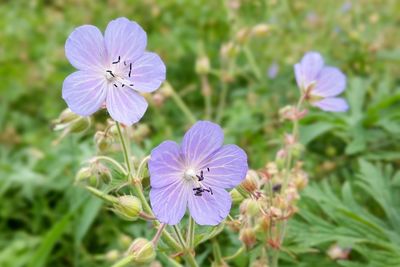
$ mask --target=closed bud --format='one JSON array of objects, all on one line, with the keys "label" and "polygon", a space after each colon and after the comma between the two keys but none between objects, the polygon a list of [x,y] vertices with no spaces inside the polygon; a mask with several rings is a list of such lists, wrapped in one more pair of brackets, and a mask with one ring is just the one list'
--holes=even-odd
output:
[{"label": "closed bud", "polygon": [[92,174],[100,181],[106,184],[107,184],[112,181],[112,176],[111,172],[108,167],[98,162],[93,162],[95,163],[91,164]]},{"label": "closed bud", "polygon": [[237,54],[239,49],[238,48],[233,42],[229,42],[227,43],[222,45],[220,52],[222,59],[226,60],[229,59],[235,58]]},{"label": "closed bud", "polygon": [[79,118],[80,116],[74,113],[68,108],[64,110],[63,110],[58,119],[58,123],[62,124],[71,122],[72,121]]},{"label": "closed bud", "polygon": [[256,37],[262,37],[266,36],[270,33],[271,29],[271,27],[267,24],[256,24],[251,30],[251,34]]},{"label": "closed bud", "polygon": [[112,262],[116,260],[120,257],[120,253],[116,250],[111,250],[107,252],[105,256],[106,260]]},{"label": "closed bud", "polygon": [[77,173],[75,177],[75,181],[78,182],[80,182],[89,179],[92,175],[92,173],[90,167],[82,167]]},{"label": "closed bud", "polygon": [[82,132],[86,130],[90,127],[91,123],[91,121],[90,117],[82,117],[78,119],[71,122],[70,123],[70,127],[69,125],[70,132],[75,133],[77,133]]},{"label": "closed bud", "polygon": [[257,242],[256,238],[256,234],[254,229],[252,228],[245,228],[241,230],[239,234],[239,238],[246,247],[248,249],[252,248],[256,243]]},{"label": "closed bud", "polygon": [[295,143],[292,147],[292,153],[293,157],[297,158],[300,157],[300,156],[304,150],[304,146],[300,143]]},{"label": "closed bud", "polygon": [[240,206],[239,209],[242,214],[250,216],[254,216],[258,214],[260,212],[260,208],[258,203],[257,200],[249,198],[243,201]]},{"label": "closed bud", "polygon": [[302,190],[303,189],[307,186],[308,182],[308,176],[306,172],[299,170],[293,175],[295,175],[293,179],[294,184],[298,190]]},{"label": "closed bud", "polygon": [[265,233],[269,228],[271,223],[269,217],[265,215],[264,215],[260,217],[257,222],[258,223],[258,227],[259,227],[261,231]]},{"label": "closed bud", "polygon": [[200,56],[196,61],[195,70],[197,74],[202,75],[208,74],[210,70],[210,65],[209,58],[206,56]]},{"label": "closed bud", "polygon": [[144,264],[148,264],[154,260],[156,255],[153,243],[143,238],[137,238],[131,245],[128,251],[129,255],[131,255],[134,263]]},{"label": "closed bud", "polygon": [[114,203],[114,207],[113,211],[122,218],[126,220],[133,221],[137,219],[139,215],[142,211],[142,205],[140,200],[136,197],[128,195],[124,195],[126,196],[122,196],[118,197],[118,201],[115,205]]},{"label": "closed bud", "polygon": [[157,93],[152,94],[152,103],[157,107],[162,107],[165,101],[165,96],[162,94],[157,92]]},{"label": "closed bud", "polygon": [[173,93],[173,89],[171,85],[167,82],[164,82],[161,86],[159,90],[157,91],[167,98],[171,96]]},{"label": "closed bud", "polygon": [[245,198],[242,196],[243,195],[239,193],[238,190],[234,189],[230,191],[230,195],[232,199],[233,203],[239,203]]},{"label": "closed bud", "polygon": [[241,183],[241,185],[247,192],[252,193],[258,189],[259,187],[259,178],[255,170],[249,170],[246,175],[246,176],[245,180]]},{"label": "closed bud", "polygon": [[236,40],[238,44],[242,44],[246,43],[249,38],[250,33],[250,29],[246,28],[243,28],[239,30],[236,34]]},{"label": "closed bud", "polygon": [[95,133],[94,139],[96,146],[100,152],[107,152],[110,147],[112,142],[111,141],[111,137],[107,136],[107,135],[105,132],[99,131]]}]

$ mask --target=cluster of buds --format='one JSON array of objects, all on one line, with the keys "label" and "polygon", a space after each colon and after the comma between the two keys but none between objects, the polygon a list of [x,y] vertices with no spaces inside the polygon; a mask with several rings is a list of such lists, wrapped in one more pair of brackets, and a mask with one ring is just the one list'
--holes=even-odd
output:
[{"label": "cluster of buds", "polygon": [[86,131],[89,127],[90,127],[91,123],[90,117],[83,117],[78,115],[74,113],[68,108],[61,112],[61,113],[58,118],[53,121],[53,127],[52,127],[54,131],[61,131],[61,136],[53,143],[56,144],[59,142],[66,136],[70,133],[78,133]]},{"label": "cluster of buds", "polygon": [[112,175],[110,170],[108,167],[96,160],[94,160],[90,162],[88,166],[82,167],[77,173],[75,178],[75,182],[78,183],[84,182],[88,185],[95,187],[99,187],[103,184],[107,184],[111,182],[112,180]]},{"label": "cluster of buds", "polygon": [[231,192],[231,195],[247,195],[248,197],[243,200],[240,205],[240,217],[239,238],[247,249],[252,248],[258,242],[262,242],[266,245],[271,246],[277,249],[280,247],[281,239],[279,231],[277,227],[279,223],[287,220],[297,212],[296,204],[300,197],[299,192],[308,184],[308,177],[302,168],[302,163],[298,161],[295,165],[289,172],[281,167],[275,162],[270,162],[262,169],[257,171],[249,170],[245,179],[235,192]]}]

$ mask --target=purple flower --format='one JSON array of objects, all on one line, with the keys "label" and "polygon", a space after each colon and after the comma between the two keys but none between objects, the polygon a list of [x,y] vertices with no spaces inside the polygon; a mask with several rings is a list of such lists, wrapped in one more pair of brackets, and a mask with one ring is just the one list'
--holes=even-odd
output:
[{"label": "purple flower", "polygon": [[223,132],[219,125],[205,121],[199,121],[185,134],[181,146],[172,141],[166,141],[162,143],[151,152],[151,158],[149,162],[150,181],[151,183],[150,200],[154,213],[159,221],[172,225],[179,223],[185,213],[187,206],[196,223],[202,225],[217,225],[228,215],[231,207],[231,196],[225,189],[236,187],[245,178],[248,168],[246,153],[236,145],[223,145]]},{"label": "purple flower", "polygon": [[300,63],[295,64],[294,67],[296,80],[299,87],[305,95],[306,99],[310,101],[311,104],[325,111],[340,112],[346,111],[348,108],[347,102],[343,98],[335,97],[344,91],[346,86],[346,76],[337,68],[328,66],[324,66],[324,61],[321,55],[316,52],[309,52],[305,54]]},{"label": "purple flower", "polygon": [[104,36],[97,27],[90,25],[84,25],[75,29],[68,38],[65,45],[66,56],[72,65],[78,70],[67,77],[63,83],[62,96],[72,111],[83,116],[89,116],[105,105],[110,115],[113,119],[126,125],[131,125],[139,121],[144,114],[148,105],[144,98],[139,92],[151,92],[157,89],[165,79],[166,71],[165,65],[157,54],[145,51],[147,40],[146,32],[136,23],[125,18],[119,18],[110,22],[107,27]]},{"label": "purple flower", "polygon": [[272,80],[273,79],[275,79],[278,74],[279,70],[279,65],[274,61],[270,66],[268,69],[267,73],[269,78]]}]

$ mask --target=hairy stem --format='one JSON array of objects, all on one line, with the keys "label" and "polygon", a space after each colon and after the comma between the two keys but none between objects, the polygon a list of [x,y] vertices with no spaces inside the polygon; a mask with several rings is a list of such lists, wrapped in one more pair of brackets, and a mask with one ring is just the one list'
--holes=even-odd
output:
[{"label": "hairy stem", "polygon": [[184,251],[185,257],[185,259],[188,265],[192,267],[198,267],[198,265],[193,255],[187,245],[186,245],[181,232],[179,228],[175,225],[174,224],[173,228],[178,239],[178,240],[182,247]]},{"label": "hairy stem", "polygon": [[189,223],[187,235],[187,245],[190,250],[194,249],[194,242],[195,228],[195,224],[194,220],[190,215],[189,219]]},{"label": "hairy stem", "polygon": [[[129,179],[133,184],[133,190],[136,196],[141,200],[144,211],[150,216],[154,216],[153,212],[151,208],[144,195],[141,183],[141,179],[134,178],[132,171],[133,168],[130,161],[129,152],[129,148],[128,148],[119,123],[116,122],[118,132],[121,142],[121,144],[124,155],[125,162],[128,167],[128,173]],[[181,248],[174,238],[167,231],[163,231],[163,236],[162,234],[163,239],[169,246],[175,250],[180,250]],[[156,226],[160,225],[160,221],[154,221],[154,225]]]},{"label": "hairy stem", "polygon": [[111,163],[121,172],[126,175],[127,174],[127,170],[120,164],[115,160],[107,156],[96,156],[91,159],[92,160],[96,160],[94,161],[101,160],[107,161]]}]

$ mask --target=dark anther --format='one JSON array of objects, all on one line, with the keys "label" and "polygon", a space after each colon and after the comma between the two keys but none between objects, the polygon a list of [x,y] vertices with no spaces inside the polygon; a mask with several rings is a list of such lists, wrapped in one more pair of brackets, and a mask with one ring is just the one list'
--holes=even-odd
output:
[{"label": "dark anther", "polygon": [[126,61],[123,62],[124,66],[126,66]]},{"label": "dark anther", "polygon": [[113,71],[110,70],[105,71],[109,73],[110,73],[111,76],[114,77],[116,76],[111,72]]},{"label": "dark anther", "polygon": [[131,87],[135,85],[133,84],[128,85],[131,86]]},{"label": "dark anther", "polygon": [[120,62],[120,56],[118,56],[118,60],[114,62],[112,62],[112,64],[116,64]]},{"label": "dark anther", "polygon": [[272,187],[273,192],[279,192],[281,190],[282,184],[277,184]]},{"label": "dark anther", "polygon": [[213,192],[210,186],[209,189],[212,196],[213,194]]},{"label": "dark anther", "polygon": [[119,87],[115,84],[112,84],[116,87]]},{"label": "dark anther", "polygon": [[130,62],[129,69],[128,77],[131,77],[132,66],[132,62],[131,64]]},{"label": "dark anther", "polygon": [[198,179],[198,181],[202,181],[203,179],[201,176],[197,175],[196,176]]},{"label": "dark anther", "polygon": [[201,192],[197,192],[193,195],[198,196],[202,196],[202,193]]},{"label": "dark anther", "polygon": [[201,187],[197,187],[193,188],[193,191],[197,191],[202,190]]},{"label": "dark anther", "polygon": [[209,173],[210,170],[207,166],[207,170]]}]

